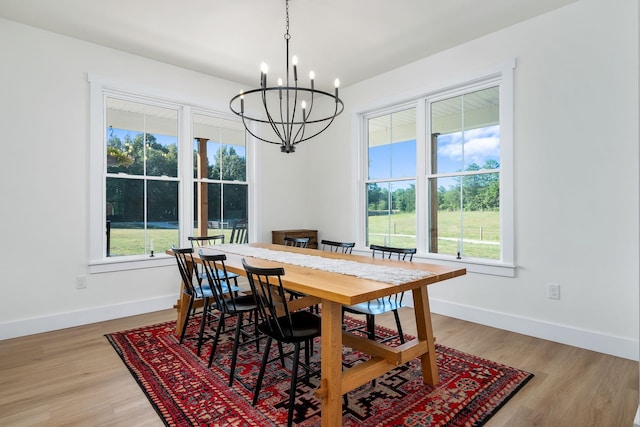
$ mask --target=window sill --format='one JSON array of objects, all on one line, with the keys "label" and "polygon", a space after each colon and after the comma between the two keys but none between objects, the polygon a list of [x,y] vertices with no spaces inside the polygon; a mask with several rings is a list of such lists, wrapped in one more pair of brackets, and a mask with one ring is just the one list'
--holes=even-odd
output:
[{"label": "window sill", "polygon": [[174,257],[162,253],[154,256],[155,257],[143,256],[121,257],[117,257],[99,260],[94,260],[89,263],[89,273],[93,274],[140,269],[147,268],[161,267],[174,265],[175,261]]}]

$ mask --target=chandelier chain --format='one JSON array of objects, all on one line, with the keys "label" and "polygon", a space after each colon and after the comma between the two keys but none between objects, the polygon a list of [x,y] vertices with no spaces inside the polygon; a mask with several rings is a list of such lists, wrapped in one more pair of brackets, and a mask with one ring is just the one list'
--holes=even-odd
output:
[{"label": "chandelier chain", "polygon": [[288,40],[291,38],[289,31],[289,2],[290,1],[286,0],[286,32],[284,36],[285,39]]}]

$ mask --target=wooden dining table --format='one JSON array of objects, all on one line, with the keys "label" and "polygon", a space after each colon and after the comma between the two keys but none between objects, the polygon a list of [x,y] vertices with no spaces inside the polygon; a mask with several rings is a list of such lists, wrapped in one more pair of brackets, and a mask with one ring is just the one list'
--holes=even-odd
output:
[{"label": "wooden dining table", "polygon": [[[321,380],[316,395],[321,401],[321,425],[327,427],[334,427],[342,424],[342,395],[417,357],[421,360],[423,383],[435,386],[439,381],[433,330],[427,289],[428,285],[467,274],[465,268],[451,267],[414,261],[410,262],[376,258],[369,256],[328,252],[315,249],[304,249],[271,244],[251,243],[251,247],[313,255],[329,258],[342,259],[363,263],[427,271],[431,274],[422,278],[399,284],[391,284],[349,275],[240,255],[225,251],[227,270],[245,276],[242,259],[246,260],[249,265],[260,267],[284,267],[285,274],[282,278],[284,287],[308,296],[290,302],[296,309],[321,303]],[[412,292],[417,335],[414,339],[394,347],[342,330],[342,306],[357,304],[403,291]],[[371,355],[370,359],[347,370],[342,371],[342,349],[343,345]],[[188,297],[183,293],[177,304],[177,333],[187,317]],[[206,254],[218,252],[215,246],[204,248]],[[200,262],[196,252],[193,262]]]}]

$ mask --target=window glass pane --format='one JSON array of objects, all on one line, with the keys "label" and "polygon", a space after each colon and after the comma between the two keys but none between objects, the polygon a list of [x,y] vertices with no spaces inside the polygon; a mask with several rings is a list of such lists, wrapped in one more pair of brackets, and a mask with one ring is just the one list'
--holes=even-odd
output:
[{"label": "window glass pane", "polygon": [[455,97],[435,102],[431,104],[431,118],[432,140],[432,156],[431,173],[445,173],[459,171],[463,169],[462,123],[462,96]]},{"label": "window glass pane", "polygon": [[150,253],[152,245],[155,253],[164,252],[173,245],[179,246],[179,232],[178,228],[179,224],[178,209],[178,182],[174,181],[157,181],[149,180],[147,183],[147,198],[148,202],[147,209],[147,251]]},{"label": "window glass pane", "polygon": [[[193,114],[194,144],[194,177],[207,177],[214,180],[246,181],[246,158],[245,133],[242,123],[200,114]],[[206,173],[202,170],[202,175],[198,175],[199,167],[199,161],[207,165]]]},{"label": "window glass pane", "polygon": [[429,252],[442,254],[457,255],[460,243],[461,225],[461,196],[460,179],[456,177],[451,177],[447,178],[433,178],[429,180],[430,201],[437,201],[437,203],[431,203],[429,207],[429,230],[430,234],[429,245]]},{"label": "window glass pane", "polygon": [[367,228],[367,245],[375,244],[399,247],[416,247],[416,222],[415,199],[415,180],[381,183],[371,183],[367,185],[368,205]]},{"label": "window glass pane", "polygon": [[[207,235],[211,235],[224,234],[226,243],[229,239],[234,222],[238,220],[247,220],[248,210],[248,187],[244,185],[212,183],[195,183],[195,207],[196,217],[194,223],[194,231],[193,235],[200,235],[199,219],[198,207],[207,209],[206,223]],[[200,204],[199,199],[200,193],[197,189],[202,185],[203,190],[208,196],[208,204]]]},{"label": "window glass pane", "polygon": [[467,170],[488,169],[496,168],[500,161],[499,116],[499,87],[496,86],[435,102],[431,104],[431,116],[432,140],[431,173],[447,173]]},{"label": "window glass pane", "polygon": [[368,175],[369,179],[385,179],[407,177],[416,176],[416,112],[415,107],[405,110],[374,118],[368,119],[368,156],[369,162]]},{"label": "window glass pane", "polygon": [[488,173],[460,177],[434,178],[429,180],[429,191],[432,196],[433,191],[437,191],[437,210],[433,205],[430,209],[429,222],[430,237],[429,242],[429,251],[435,253],[457,255],[459,251],[461,256],[494,259],[500,259],[499,177],[499,173]]},{"label": "window glass pane", "polygon": [[499,173],[486,173],[476,175],[464,176],[462,180],[463,186],[463,210],[462,221],[463,229],[462,252],[465,256],[492,259],[500,259],[499,192]]},{"label": "window glass pane", "polygon": [[[155,252],[163,252],[179,242],[178,225],[178,183],[166,181],[148,181],[140,179],[116,178],[107,178],[106,185],[107,194],[106,203],[107,233],[107,256],[126,256],[144,254],[150,254],[152,246]],[[145,202],[145,184],[147,197]]]},{"label": "window glass pane", "polygon": [[145,248],[144,219],[144,206],[143,202],[144,192],[144,181],[139,179],[107,178],[106,185],[106,210],[108,226],[107,230],[111,232],[107,237],[107,256],[119,256],[140,254],[144,253]]},{"label": "window glass pane", "polygon": [[106,103],[107,137],[107,173],[125,173],[139,175],[177,177],[178,173],[177,151],[178,113],[176,109],[165,108],[111,97],[107,97]]}]

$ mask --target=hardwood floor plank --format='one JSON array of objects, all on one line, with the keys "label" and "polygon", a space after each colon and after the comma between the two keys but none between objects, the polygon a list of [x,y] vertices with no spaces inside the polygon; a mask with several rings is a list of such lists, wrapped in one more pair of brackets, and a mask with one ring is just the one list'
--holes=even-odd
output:
[{"label": "hardwood floor plank", "polygon": [[[47,426],[140,426],[159,427],[164,425],[103,334],[175,319],[174,309],[9,340],[0,341],[0,425],[14,427]],[[638,404],[638,366],[636,362],[438,315],[433,315],[433,327],[437,343],[533,373],[535,377],[486,423],[486,427],[553,426],[631,427]],[[405,332],[413,335],[417,333],[411,309],[402,309],[401,318]],[[379,324],[395,330],[393,315],[376,316]]]}]

